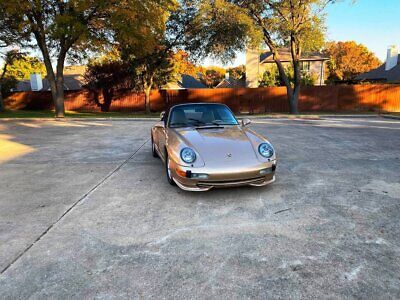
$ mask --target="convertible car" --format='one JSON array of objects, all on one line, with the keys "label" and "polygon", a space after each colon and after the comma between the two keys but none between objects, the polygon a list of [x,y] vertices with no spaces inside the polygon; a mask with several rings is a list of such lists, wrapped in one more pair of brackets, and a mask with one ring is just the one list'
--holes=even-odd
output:
[{"label": "convertible car", "polygon": [[256,186],[263,186],[275,181],[276,157],[274,149],[270,142],[265,138],[246,127],[251,121],[245,118],[240,124],[226,105],[220,104],[190,103],[172,106],[167,112],[161,112],[161,121],[151,129],[152,152],[154,157],[160,157],[164,163],[168,182],[188,191],[206,191],[215,187],[227,187],[247,185]]}]

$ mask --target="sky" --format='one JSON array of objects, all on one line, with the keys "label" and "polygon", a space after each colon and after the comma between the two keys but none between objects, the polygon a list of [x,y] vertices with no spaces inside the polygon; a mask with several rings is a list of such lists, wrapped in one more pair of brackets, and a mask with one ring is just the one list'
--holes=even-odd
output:
[{"label": "sky", "polygon": [[[387,48],[390,45],[396,45],[400,48],[400,0],[342,0],[338,3],[328,6],[326,11],[327,15],[326,26],[327,24],[327,40],[332,41],[342,41],[353,40],[366,46],[373,52],[374,52],[381,61],[385,61]],[[245,63],[245,53],[239,53],[237,59],[231,64],[225,66],[236,66]],[[204,61],[204,65],[217,65],[221,66],[223,65],[219,62],[208,59]]]}]

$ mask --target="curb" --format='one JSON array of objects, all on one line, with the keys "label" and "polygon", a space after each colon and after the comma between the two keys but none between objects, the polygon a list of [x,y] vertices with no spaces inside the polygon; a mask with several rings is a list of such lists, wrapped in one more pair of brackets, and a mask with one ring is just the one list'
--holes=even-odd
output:
[{"label": "curb", "polygon": [[391,115],[387,115],[386,114],[382,115],[379,115],[383,118],[389,119],[400,120],[400,116]]},{"label": "curb", "polygon": [[321,115],[315,114],[317,115],[277,115],[255,116],[249,115],[251,116],[242,115],[237,118],[258,119],[293,119],[316,120],[320,120],[326,118],[377,118],[381,117],[380,115],[376,114],[365,114],[361,115],[359,114],[351,115],[353,114],[339,115]]}]

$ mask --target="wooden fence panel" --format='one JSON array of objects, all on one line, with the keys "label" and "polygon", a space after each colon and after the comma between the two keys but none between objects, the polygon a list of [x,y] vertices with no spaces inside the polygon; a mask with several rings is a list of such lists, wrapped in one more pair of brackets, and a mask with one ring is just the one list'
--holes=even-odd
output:
[{"label": "wooden fence panel", "polygon": [[[302,87],[299,99],[299,110],[303,112],[358,112],[362,111],[391,112],[400,112],[400,85],[377,84],[375,85],[352,85],[330,86],[312,86]],[[161,111],[175,104],[192,102],[223,103],[227,105],[236,113],[281,113],[289,111],[285,87],[250,88],[229,89],[199,89],[177,90],[155,90],[151,92],[151,110],[156,111]],[[6,100],[6,107],[13,109],[24,109],[28,110],[43,109],[49,110],[53,108],[50,92],[17,92],[10,95]],[[122,90],[115,93],[110,111],[136,112],[145,110],[145,99],[143,94],[138,94],[128,90]],[[65,109],[73,111],[101,111],[94,101],[94,92],[86,90],[65,92]]]}]

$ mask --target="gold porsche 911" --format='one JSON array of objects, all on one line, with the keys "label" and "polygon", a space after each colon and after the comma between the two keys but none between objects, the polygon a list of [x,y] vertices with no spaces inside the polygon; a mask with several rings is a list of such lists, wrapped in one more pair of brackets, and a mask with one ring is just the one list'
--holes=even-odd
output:
[{"label": "gold porsche 911", "polygon": [[189,191],[206,191],[215,187],[227,187],[247,185],[256,186],[263,186],[275,181],[276,155],[273,147],[268,140],[248,128],[249,120],[242,120],[240,125],[227,105],[219,104],[191,103],[172,106],[167,113],[161,113],[161,122],[152,127],[151,131],[152,151],[154,157],[160,157],[165,165],[166,173],[169,183],[178,185],[181,189]]}]

